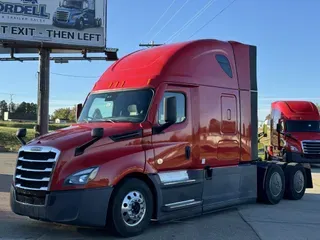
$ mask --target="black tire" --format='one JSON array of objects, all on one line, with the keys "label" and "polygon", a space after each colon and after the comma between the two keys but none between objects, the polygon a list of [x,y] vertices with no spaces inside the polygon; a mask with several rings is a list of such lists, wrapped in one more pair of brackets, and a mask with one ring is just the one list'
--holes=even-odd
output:
[{"label": "black tire", "polygon": [[285,176],[283,171],[281,167],[275,164],[273,164],[268,167],[267,172],[265,177],[263,193],[263,201],[268,204],[272,204],[274,205],[279,203],[283,197],[284,196],[285,188]]},{"label": "black tire", "polygon": [[[116,189],[112,199],[111,198],[110,207],[108,213],[108,219],[107,223],[112,233],[118,236],[125,237],[131,237],[136,236],[142,233],[148,226],[151,220],[153,211],[153,196],[151,191],[146,183],[138,179],[134,178],[128,178]],[[131,219],[128,213],[129,207],[127,207],[129,203],[133,203],[133,207],[130,209],[139,212],[139,214],[143,215],[141,221],[136,222],[137,225],[130,225],[126,221],[123,216],[127,216],[127,219]],[[141,200],[141,196],[143,197],[145,205],[145,211],[143,211],[143,205],[133,201],[134,200]],[[128,204],[122,202],[126,201]],[[124,207],[122,210],[122,205]]]},{"label": "black tire", "polygon": [[286,188],[284,197],[287,199],[294,200],[299,200],[304,196],[307,184],[306,173],[305,168],[300,164],[288,164],[285,169]]},{"label": "black tire", "polygon": [[77,30],[83,30],[84,28],[84,21],[81,17],[77,22],[76,26]]},{"label": "black tire", "polygon": [[101,18],[97,18],[96,20],[95,18],[95,27],[101,27],[102,22]]}]

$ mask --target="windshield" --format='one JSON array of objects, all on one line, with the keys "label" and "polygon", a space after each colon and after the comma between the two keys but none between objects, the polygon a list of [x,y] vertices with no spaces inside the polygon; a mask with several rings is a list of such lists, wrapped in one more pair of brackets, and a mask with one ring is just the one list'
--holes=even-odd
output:
[{"label": "windshield", "polygon": [[286,131],[289,132],[320,132],[320,121],[295,121],[291,120],[286,122]]},{"label": "windshield", "polygon": [[62,5],[63,7],[70,8],[82,9],[83,3],[84,2],[79,1],[65,0]]},{"label": "windshield", "polygon": [[86,102],[79,118],[78,122],[128,122],[139,123],[145,120],[153,94],[153,91],[150,89],[145,89],[143,90],[136,90],[124,91],[110,92],[91,94],[88,98]]}]

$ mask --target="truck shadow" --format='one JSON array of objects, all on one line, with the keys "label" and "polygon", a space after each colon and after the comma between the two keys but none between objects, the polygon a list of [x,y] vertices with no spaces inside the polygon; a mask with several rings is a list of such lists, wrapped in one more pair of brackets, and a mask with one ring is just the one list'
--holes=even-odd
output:
[{"label": "truck shadow", "polygon": [[10,192],[10,187],[13,177],[13,175],[1,174],[0,175],[0,192]]}]

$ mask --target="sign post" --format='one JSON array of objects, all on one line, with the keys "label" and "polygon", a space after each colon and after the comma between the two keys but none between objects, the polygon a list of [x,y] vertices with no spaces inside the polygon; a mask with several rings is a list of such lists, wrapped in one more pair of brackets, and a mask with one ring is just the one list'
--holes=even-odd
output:
[{"label": "sign post", "polygon": [[50,80],[49,82],[50,74],[50,50],[46,48],[41,48],[39,54],[39,63],[38,86],[38,110],[37,119],[39,127],[35,129],[40,131],[35,134],[42,135],[48,133],[49,129],[49,90]]},{"label": "sign post", "polygon": [[[118,49],[110,49],[106,48],[106,24],[107,0],[7,0],[5,1],[0,1],[0,54],[10,54],[10,57],[0,58],[0,61],[39,61],[38,86],[38,123],[35,127],[36,131],[36,135],[42,135],[48,133],[49,115],[49,89],[50,61],[52,60],[58,63],[67,63],[73,60],[97,60],[114,61],[118,60],[117,53]],[[81,53],[83,57],[50,57],[50,53]],[[15,53],[30,54],[34,54],[39,53],[38,57],[16,57]],[[88,57],[87,53],[104,53],[106,57]]]}]

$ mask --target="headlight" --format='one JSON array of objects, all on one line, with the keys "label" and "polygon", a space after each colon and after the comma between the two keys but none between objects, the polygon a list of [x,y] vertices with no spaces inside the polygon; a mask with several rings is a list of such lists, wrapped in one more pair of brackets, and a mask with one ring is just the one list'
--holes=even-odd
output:
[{"label": "headlight", "polygon": [[72,17],[71,16],[72,20],[76,20],[78,17],[78,15],[73,16]]},{"label": "headlight", "polygon": [[99,168],[100,167],[93,167],[95,168],[91,168],[80,171],[70,176],[65,180],[65,184],[68,185],[84,185],[95,178],[98,172]]},{"label": "headlight", "polygon": [[290,150],[293,152],[298,152],[299,151],[297,147],[293,146],[290,146]]}]

